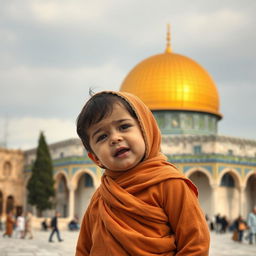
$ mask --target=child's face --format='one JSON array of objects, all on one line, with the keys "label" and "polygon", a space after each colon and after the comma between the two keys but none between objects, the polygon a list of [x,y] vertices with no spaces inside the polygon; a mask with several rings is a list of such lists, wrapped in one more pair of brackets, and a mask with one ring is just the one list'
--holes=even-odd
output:
[{"label": "child's face", "polygon": [[88,155],[100,166],[113,171],[126,171],[136,166],[143,158],[145,154],[145,144],[140,127],[137,120],[133,118],[123,105],[117,103],[113,106],[113,110],[111,114],[99,122],[91,126],[88,130],[89,140],[93,153]]}]

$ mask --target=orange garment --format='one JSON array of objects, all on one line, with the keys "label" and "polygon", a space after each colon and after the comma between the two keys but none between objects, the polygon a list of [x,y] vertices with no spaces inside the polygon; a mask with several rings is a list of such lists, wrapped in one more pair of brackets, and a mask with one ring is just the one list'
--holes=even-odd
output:
[{"label": "orange garment", "polygon": [[119,95],[128,101],[137,114],[146,144],[146,150],[145,159],[134,168],[125,172],[106,170],[102,178],[102,183],[95,193],[83,219],[77,245],[76,256],[151,256],[155,255],[168,256],[174,255],[183,256],[208,256],[209,244],[209,231],[203,214],[200,209],[197,198],[197,190],[193,183],[182,175],[172,164],[168,163],[165,156],[160,153],[161,134],[152,113],[137,97],[127,93],[107,92]]},{"label": "orange garment", "polygon": [[12,214],[8,214],[6,218],[6,232],[5,230],[4,236],[6,235],[11,237],[13,232],[14,224],[15,222]]}]

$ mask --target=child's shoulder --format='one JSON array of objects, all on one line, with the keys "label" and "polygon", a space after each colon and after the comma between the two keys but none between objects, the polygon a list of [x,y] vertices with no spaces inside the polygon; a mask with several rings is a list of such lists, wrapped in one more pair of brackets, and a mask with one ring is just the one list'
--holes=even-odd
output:
[{"label": "child's shoulder", "polygon": [[100,187],[98,187],[93,194],[91,198],[90,202],[92,202],[96,200],[100,197]]},{"label": "child's shoulder", "polygon": [[186,194],[187,196],[196,197],[197,195],[197,189],[195,185],[189,180],[185,178],[175,178],[171,179],[168,179],[160,183],[161,194],[165,197],[173,197],[177,199],[179,198],[177,197],[182,197]]},{"label": "child's shoulder", "polygon": [[100,190],[100,186],[99,189],[98,187],[92,196],[90,200],[90,201],[89,205],[87,209],[93,208],[95,205],[96,204],[98,203],[100,196],[101,198]]},{"label": "child's shoulder", "polygon": [[180,177],[182,178],[173,178],[167,179],[163,181],[162,181],[160,185],[162,185],[165,189],[169,189],[173,190],[178,189],[185,189],[189,187],[188,184],[193,184],[190,180],[184,177],[185,178]]}]

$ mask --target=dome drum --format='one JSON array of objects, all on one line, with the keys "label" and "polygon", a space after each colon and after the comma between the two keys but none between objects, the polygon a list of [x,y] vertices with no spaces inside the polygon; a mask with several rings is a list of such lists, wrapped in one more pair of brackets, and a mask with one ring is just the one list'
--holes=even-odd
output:
[{"label": "dome drum", "polygon": [[217,125],[218,119],[215,115],[191,111],[152,111],[157,121],[162,134],[199,134],[212,135],[217,134]]}]

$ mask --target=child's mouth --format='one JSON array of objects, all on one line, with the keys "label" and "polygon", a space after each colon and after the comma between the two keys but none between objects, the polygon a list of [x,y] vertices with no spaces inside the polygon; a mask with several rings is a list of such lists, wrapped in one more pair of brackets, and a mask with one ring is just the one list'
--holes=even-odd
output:
[{"label": "child's mouth", "polygon": [[127,148],[122,148],[120,149],[119,149],[115,152],[114,157],[118,157],[122,156],[131,149]]}]

